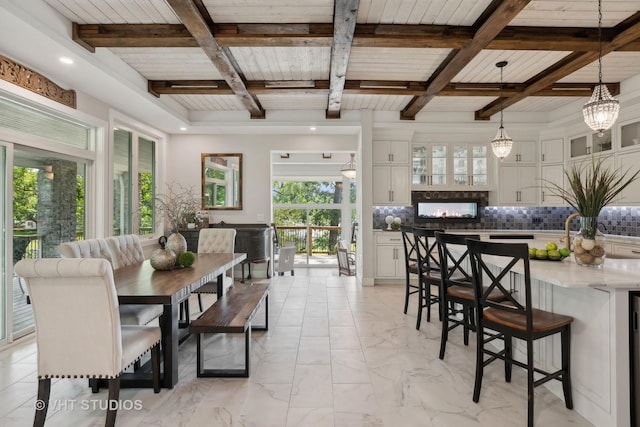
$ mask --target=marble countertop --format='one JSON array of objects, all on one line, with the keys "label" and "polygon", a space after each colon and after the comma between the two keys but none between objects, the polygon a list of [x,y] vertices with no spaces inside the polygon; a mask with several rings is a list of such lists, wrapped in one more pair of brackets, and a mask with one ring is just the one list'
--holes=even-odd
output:
[{"label": "marble countertop", "polygon": [[[541,235],[545,234],[556,235],[564,235],[564,230],[513,230],[491,229],[451,229],[447,232],[456,233],[489,234],[526,234]],[[608,242],[615,243],[635,244],[640,245],[640,237],[632,236],[615,235],[611,234],[605,234],[604,236]],[[399,230],[373,229],[374,232],[399,232]],[[575,235],[576,231],[571,231],[570,235]]]},{"label": "marble countertop", "polygon": [[[555,285],[567,288],[581,288],[588,287],[606,289],[606,288],[635,289],[640,288],[640,259],[606,259],[602,268],[583,267],[576,264],[573,254],[560,261],[530,259],[530,272],[531,278]],[[489,263],[501,267],[506,266],[508,260],[489,256],[484,258]],[[522,240],[532,247],[544,247],[547,242],[540,240]],[[522,262],[514,267],[513,271],[524,274],[524,266]],[[519,240],[492,240],[497,242],[512,243],[517,243]]]}]

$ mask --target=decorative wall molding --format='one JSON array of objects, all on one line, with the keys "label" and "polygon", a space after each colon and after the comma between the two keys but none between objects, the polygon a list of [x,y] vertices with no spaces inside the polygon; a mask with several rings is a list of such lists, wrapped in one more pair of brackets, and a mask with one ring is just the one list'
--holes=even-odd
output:
[{"label": "decorative wall molding", "polygon": [[0,79],[4,80],[57,102],[72,108],[76,109],[76,92],[73,90],[67,90],[62,88],[46,77],[35,71],[4,56],[0,55]]}]

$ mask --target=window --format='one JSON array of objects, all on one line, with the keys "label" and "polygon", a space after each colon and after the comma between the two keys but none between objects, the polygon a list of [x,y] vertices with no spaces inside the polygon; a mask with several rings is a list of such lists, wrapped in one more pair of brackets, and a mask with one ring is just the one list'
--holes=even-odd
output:
[{"label": "window", "polygon": [[117,128],[114,132],[114,171],[113,182],[114,192],[113,235],[138,234],[153,234],[155,230],[155,211],[154,207],[155,189],[155,160],[156,142],[152,139],[127,129]]}]

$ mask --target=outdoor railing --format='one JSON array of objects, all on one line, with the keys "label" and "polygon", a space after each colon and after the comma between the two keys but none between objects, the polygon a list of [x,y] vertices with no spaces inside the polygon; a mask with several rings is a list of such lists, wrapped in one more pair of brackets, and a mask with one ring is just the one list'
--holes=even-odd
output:
[{"label": "outdoor railing", "polygon": [[307,254],[310,256],[323,256],[336,255],[335,245],[340,237],[341,227],[337,226],[291,226],[277,225],[278,237],[281,247],[290,242],[295,243],[297,254]]}]

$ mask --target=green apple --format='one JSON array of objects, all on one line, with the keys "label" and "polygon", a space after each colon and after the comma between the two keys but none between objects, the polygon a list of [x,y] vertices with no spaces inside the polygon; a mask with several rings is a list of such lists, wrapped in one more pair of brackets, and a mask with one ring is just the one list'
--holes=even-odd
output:
[{"label": "green apple", "polygon": [[550,251],[557,250],[558,248],[557,244],[554,242],[548,242],[547,241],[545,250]]},{"label": "green apple", "polygon": [[548,258],[552,260],[560,260],[562,257],[561,253],[557,250],[552,250],[548,251]]},{"label": "green apple", "polygon": [[567,248],[561,248],[560,250],[559,248],[559,253],[560,253],[562,257],[566,257],[570,255],[570,250]]},{"label": "green apple", "polygon": [[529,258],[535,258],[536,256],[536,254],[537,248],[533,247],[530,247],[529,250]]},{"label": "green apple", "polygon": [[546,259],[548,258],[548,254],[547,250],[543,249],[538,249],[536,252],[536,258],[539,259]]}]

